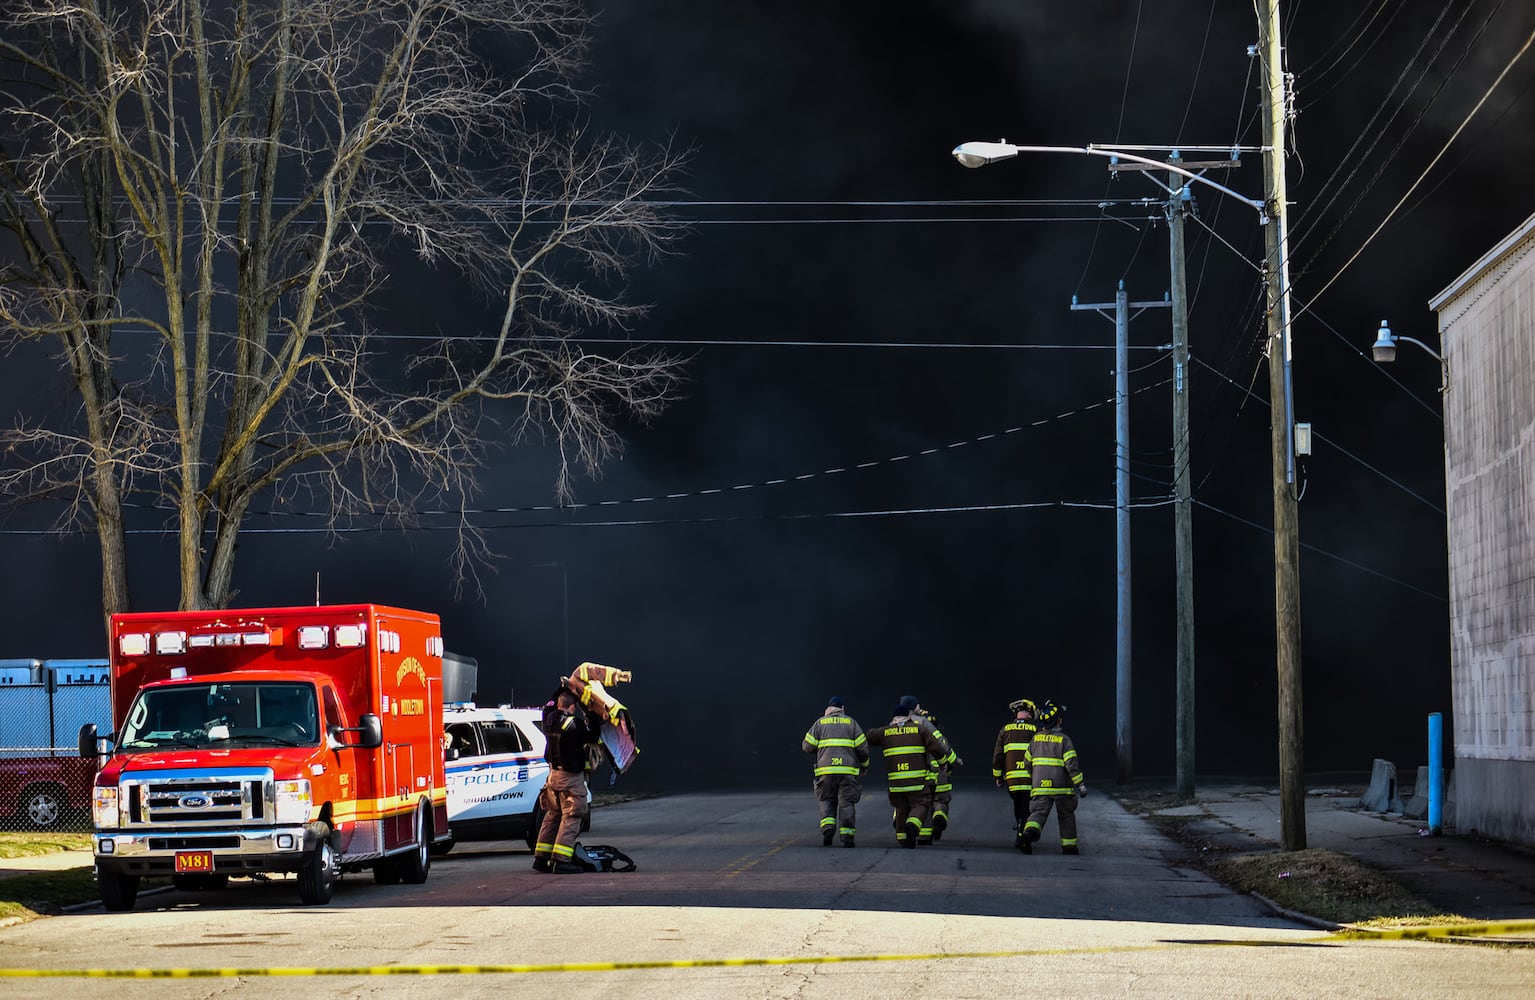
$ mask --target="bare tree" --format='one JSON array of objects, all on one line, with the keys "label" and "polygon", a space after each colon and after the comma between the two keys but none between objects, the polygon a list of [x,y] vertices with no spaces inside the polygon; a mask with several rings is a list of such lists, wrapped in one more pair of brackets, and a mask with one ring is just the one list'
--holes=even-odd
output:
[{"label": "bare tree", "polygon": [[[24,420],[3,435],[11,459],[0,472],[0,489],[14,497],[62,499],[58,530],[94,530],[101,542],[104,611],[127,609],[124,498],[151,497],[178,533],[181,607],[225,607],[232,598],[237,535],[257,501],[321,510],[333,520],[368,513],[406,522],[427,501],[462,504],[475,495],[489,446],[541,436],[557,445],[556,497],[569,499],[574,474],[595,472],[620,444],[616,420],[653,418],[674,398],[683,375],[679,358],[628,351],[607,357],[583,350],[576,336],[597,327],[623,327],[644,309],[623,299],[629,269],[671,251],[682,230],[658,208],[680,163],[668,149],[646,152],[579,124],[590,21],[578,0],[121,0],[13,0],[0,18],[0,222],[18,250],[0,271],[0,336],[56,343],[80,401],[67,422]],[[376,299],[414,280],[427,298],[432,273],[463,280],[494,304],[488,329],[453,331],[408,357],[373,327]],[[467,517],[459,520],[455,582],[461,585],[492,552]]]}]

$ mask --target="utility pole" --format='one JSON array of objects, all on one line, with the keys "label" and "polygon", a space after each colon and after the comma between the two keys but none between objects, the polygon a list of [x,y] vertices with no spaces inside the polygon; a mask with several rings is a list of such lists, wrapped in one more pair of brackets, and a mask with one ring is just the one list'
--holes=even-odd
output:
[{"label": "utility pole", "polygon": [[[1192,197],[1188,188],[1177,174],[1169,174],[1172,193],[1166,207],[1169,222],[1174,381],[1172,422],[1175,499],[1176,650],[1176,793],[1182,799],[1192,799],[1195,792],[1195,675],[1192,532],[1190,470],[1188,314],[1184,242],[1184,217]],[[1171,160],[1179,160],[1176,150]]]},{"label": "utility pole", "polygon": [[[1176,793],[1187,800],[1195,795],[1195,636],[1193,598],[1192,510],[1190,476],[1189,390],[1188,309],[1183,225],[1192,203],[1187,174],[1171,171],[1165,189],[1169,196],[1165,209],[1169,230],[1174,381],[1172,415],[1175,506],[1176,686]],[[1189,172],[1239,167],[1234,150],[1230,159],[1185,162],[1179,150],[1172,149],[1167,161],[1170,166]],[[1142,162],[1115,162],[1110,163],[1110,172],[1141,171],[1149,175],[1153,168]]]},{"label": "utility pole", "polygon": [[1106,310],[1112,305],[1116,331],[1115,354],[1115,405],[1116,427],[1115,463],[1117,582],[1116,729],[1116,782],[1123,785],[1132,778],[1131,593],[1131,563],[1129,505],[1129,452],[1128,328],[1131,308],[1139,310],[1169,306],[1168,302],[1129,302],[1123,281],[1120,280],[1114,303],[1080,304],[1074,295],[1071,306],[1072,311],[1091,310],[1108,317]]},{"label": "utility pole", "polygon": [[1286,851],[1306,848],[1302,702],[1298,520],[1295,473],[1291,326],[1288,271],[1287,198],[1284,149],[1287,100],[1278,0],[1259,0],[1259,41],[1255,53],[1262,61],[1265,200],[1270,221],[1266,229],[1267,330],[1271,413],[1271,457],[1274,516],[1276,669],[1278,694],[1278,760],[1280,776],[1281,847]]}]

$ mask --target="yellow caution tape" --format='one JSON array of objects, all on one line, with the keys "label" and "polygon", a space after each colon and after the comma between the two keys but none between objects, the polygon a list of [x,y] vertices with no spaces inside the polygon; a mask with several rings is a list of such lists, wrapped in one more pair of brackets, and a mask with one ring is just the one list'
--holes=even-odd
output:
[{"label": "yellow caution tape", "polygon": [[[1244,947],[1268,947],[1280,942],[1270,939],[1214,939],[1203,941],[1186,939],[1146,945],[966,952],[744,958],[497,965],[401,965],[337,967],[126,969],[34,969],[0,968],[0,978],[183,979],[328,976],[495,975],[690,969],[857,963],[1001,959],[1107,953],[1124,953],[1199,946]],[[1385,929],[1351,929],[1307,939],[1303,943],[1352,940],[1425,939],[1535,933],[1535,921],[1508,922]]]},{"label": "yellow caution tape", "polygon": [[1535,921],[1515,921],[1392,928],[1388,929],[1350,928],[1331,935],[1335,939],[1360,940],[1425,939],[1511,935],[1535,933]]},{"label": "yellow caution tape", "polygon": [[[903,962],[961,959],[989,959],[1074,954],[1082,949],[1038,949],[1040,950],[954,953],[743,958],[649,961],[559,963],[516,965],[435,965],[310,968],[108,969],[0,969],[0,978],[54,977],[159,979],[168,978],[217,978],[283,976],[453,975],[458,974],[524,974],[769,966],[899,961]],[[1103,950],[1126,951],[1154,950],[1163,944]]]}]

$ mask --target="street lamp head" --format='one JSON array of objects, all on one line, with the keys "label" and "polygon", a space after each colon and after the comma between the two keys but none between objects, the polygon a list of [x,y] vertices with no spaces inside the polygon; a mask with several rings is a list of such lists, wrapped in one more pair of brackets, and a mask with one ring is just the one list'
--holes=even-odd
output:
[{"label": "street lamp head", "polygon": [[1396,338],[1388,326],[1387,321],[1383,320],[1380,326],[1377,338],[1372,347],[1372,355],[1375,362],[1382,363],[1389,363],[1395,360],[1397,352]]},{"label": "street lamp head", "polygon": [[1018,154],[1018,147],[1003,141],[994,142],[978,141],[970,141],[959,144],[951,153],[959,163],[968,168],[976,168],[1002,160],[1014,157]]}]

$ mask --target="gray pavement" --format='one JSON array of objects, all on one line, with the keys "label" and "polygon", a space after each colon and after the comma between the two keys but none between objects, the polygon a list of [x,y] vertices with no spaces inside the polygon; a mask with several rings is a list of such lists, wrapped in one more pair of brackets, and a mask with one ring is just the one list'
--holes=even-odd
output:
[{"label": "gray pavement", "polygon": [[[1424,823],[1393,814],[1370,812],[1359,807],[1361,789],[1355,788],[1311,789],[1306,798],[1307,846],[1350,855],[1392,876],[1409,890],[1444,911],[1479,920],[1535,920],[1535,851],[1451,830],[1437,836],[1424,835]],[[1281,836],[1279,790],[1256,785],[1199,785],[1194,804],[1158,810],[1159,814],[1190,816],[1185,829],[1214,852],[1276,850]],[[0,878],[28,872],[91,867],[91,855],[87,849],[0,860]]]},{"label": "gray pavement", "polygon": [[[1061,855],[1053,821],[1031,857],[1011,848],[1011,803],[987,781],[956,788],[955,822],[939,844],[914,850],[896,848],[881,795],[866,796],[856,850],[822,848],[808,782],[794,789],[680,794],[604,807],[594,815],[593,842],[619,845],[640,864],[635,873],[553,877],[530,872],[524,845],[503,841],[466,843],[436,861],[426,884],[379,886],[365,874],[344,878],[330,907],[299,907],[291,879],[243,886],[221,893],[157,892],[141,900],[131,917],[94,908],[8,927],[0,935],[1,994],[9,1000],[134,996],[133,986],[159,1000],[274,994],[296,998],[409,996],[414,1000],[451,1000],[496,989],[537,988],[596,997],[717,998],[842,997],[899,991],[939,996],[999,997],[1040,981],[1061,996],[1391,998],[1528,997],[1532,965],[1527,949],[1455,947],[1407,940],[1375,940],[1327,934],[1218,885],[1189,860],[1189,849],[1098,790],[1081,802],[1082,855]],[[1206,790],[1198,822],[1262,850],[1277,824],[1276,798],[1253,788]],[[427,974],[448,966],[463,973]]]}]

